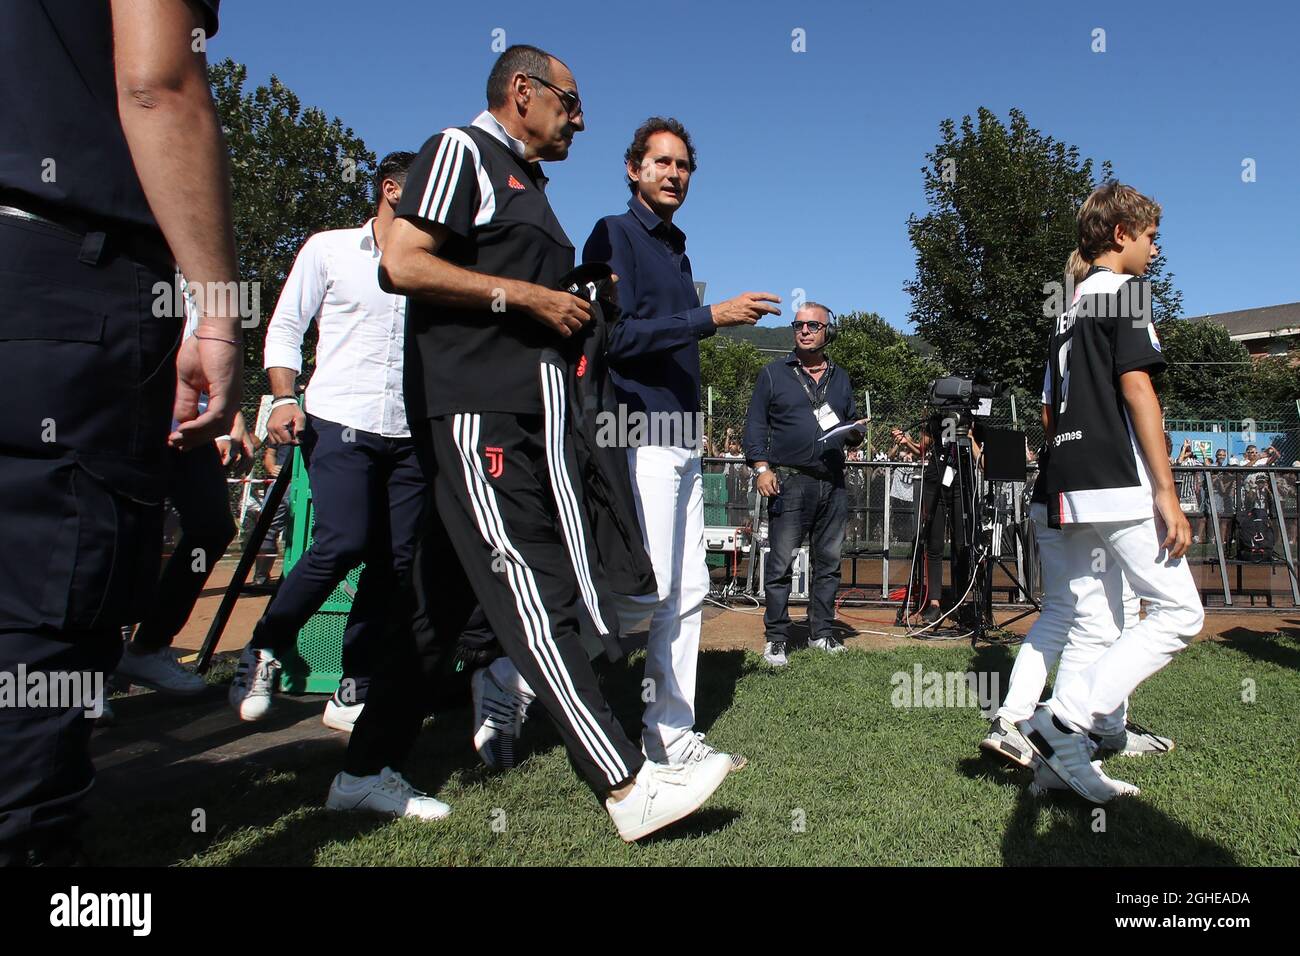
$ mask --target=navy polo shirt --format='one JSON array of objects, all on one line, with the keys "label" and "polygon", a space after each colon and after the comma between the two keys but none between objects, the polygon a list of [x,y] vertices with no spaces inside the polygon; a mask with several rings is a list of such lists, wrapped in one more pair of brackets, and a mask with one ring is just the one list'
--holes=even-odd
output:
[{"label": "navy polo shirt", "polygon": [[858,416],[852,387],[847,373],[829,361],[820,381],[816,382],[801,367],[798,359],[792,351],[785,357],[771,362],[760,371],[748,409],[743,442],[744,453],[748,462],[767,461],[772,465],[798,468],[830,478],[843,474],[845,433],[825,443],[819,440],[820,430],[814,410],[824,402],[829,404],[842,422],[856,420]]},{"label": "navy polo shirt", "polygon": [[631,412],[699,413],[700,407],[700,379],[699,340],[715,333],[711,307],[699,305],[683,231],[659,218],[635,195],[628,203],[629,212],[599,219],[583,249],[583,261],[608,263],[618,278],[617,289],[622,319],[611,328],[608,346],[611,377],[618,399]]}]

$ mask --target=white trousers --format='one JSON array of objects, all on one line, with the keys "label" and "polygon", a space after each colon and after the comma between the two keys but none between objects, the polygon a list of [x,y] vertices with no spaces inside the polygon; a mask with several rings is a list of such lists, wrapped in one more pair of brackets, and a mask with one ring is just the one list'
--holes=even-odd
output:
[{"label": "white trousers", "polygon": [[[1145,607],[1146,617],[1128,627],[1127,622],[1121,636],[1080,668],[1072,664],[1062,680],[1060,673],[1048,705],[1057,719],[1078,732],[1104,733],[1136,686],[1162,668],[1200,632],[1205,618],[1190,568],[1184,559],[1169,560],[1160,545],[1164,530],[1153,517],[1134,521],[1085,523],[1061,528],[1062,559],[1070,590],[1071,630],[1086,634],[1085,642],[1097,642],[1094,629],[1118,619],[1125,579]],[[1068,640],[1061,659],[1062,671],[1074,656]],[[1085,580],[1094,577],[1101,579],[1100,591]]]},{"label": "white trousers", "polygon": [[[704,532],[703,483],[699,451],[679,448],[650,446],[626,450],[644,544],[656,575],[657,593],[643,596],[615,595],[621,634],[628,635],[650,619],[642,697],[646,704],[643,719],[643,748],[650,761],[671,763],[681,756],[694,727],[696,680],[703,602],[709,589]],[[490,670],[499,685],[530,698],[535,695],[507,657],[494,660]]]},{"label": "white trousers", "polygon": [[644,543],[657,579],[657,594],[640,597],[618,596],[620,631],[626,635],[650,618],[643,696],[647,703],[643,718],[643,746],[648,759],[657,762],[673,761],[681,755],[694,728],[696,681],[703,603],[710,589],[704,537],[704,497],[700,453],[694,449],[648,446],[626,450]]},{"label": "white trousers", "polygon": [[[1071,556],[1066,547],[1064,531],[1049,527],[1046,505],[1033,504],[1030,513],[1035,526],[1044,593],[1039,616],[1020,647],[1010,677],[1010,687],[997,716],[1010,723],[1028,719],[1038,704],[1049,673],[1059,663],[1056,686],[1069,682],[1101,656],[1118,639],[1123,631],[1138,624],[1140,601],[1125,578],[1120,592],[1113,601],[1106,593],[1101,574],[1093,569],[1094,556],[1080,552]],[[1114,734],[1124,730],[1127,701],[1117,711],[1098,720],[1098,734]]]}]

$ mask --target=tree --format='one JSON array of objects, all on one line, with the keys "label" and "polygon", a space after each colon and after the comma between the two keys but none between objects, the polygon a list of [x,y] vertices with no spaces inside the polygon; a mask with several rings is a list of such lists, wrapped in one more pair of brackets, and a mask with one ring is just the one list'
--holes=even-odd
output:
[{"label": "tree", "polygon": [[855,312],[838,317],[838,335],[827,351],[828,357],[848,373],[862,415],[863,391],[871,391],[873,418],[892,426],[903,426],[920,416],[929,383],[942,372],[935,363],[919,355],[905,337],[874,312]]},{"label": "tree", "polygon": [[1157,323],[1157,331],[1168,366],[1158,382],[1166,418],[1215,419],[1293,420],[1296,414],[1295,401],[1300,395],[1300,371],[1283,358],[1274,356],[1252,359],[1244,346],[1231,340],[1225,327],[1215,322],[1169,319]]},{"label": "tree", "polygon": [[[309,235],[322,230],[358,226],[374,213],[370,190],[376,157],[353,131],[315,107],[302,109],[299,98],[273,75],[268,85],[245,93],[246,67],[227,58],[209,67],[209,82],[231,155],[233,216],[241,279],[259,283],[260,329],[269,317],[298,250]],[[259,331],[246,336],[246,362],[260,370],[264,336]]]},{"label": "tree", "polygon": [[[981,368],[1022,391],[1035,394],[1041,382],[1044,350],[1054,316],[1047,304],[1053,288],[1060,289],[1066,258],[1077,242],[1076,211],[1092,190],[1112,176],[1111,164],[1101,163],[1099,180],[1094,178],[1092,159],[1080,159],[1079,150],[1031,128],[1023,113],[1012,109],[1007,127],[990,110],[980,108],[977,125],[966,115],[958,128],[950,118],[939,124],[942,138],[922,169],[929,213],[908,218],[909,235],[916,251],[917,276],[903,287],[912,297],[911,319],[950,370]],[[1182,303],[1160,258],[1150,270],[1156,320],[1177,316]]]},{"label": "tree", "polygon": [[708,389],[713,388],[713,423],[718,426],[713,437],[720,443],[727,427],[731,427],[735,436],[740,436],[748,406],[758,374],[768,359],[751,342],[718,336],[713,336],[700,341],[701,393],[706,410]]}]

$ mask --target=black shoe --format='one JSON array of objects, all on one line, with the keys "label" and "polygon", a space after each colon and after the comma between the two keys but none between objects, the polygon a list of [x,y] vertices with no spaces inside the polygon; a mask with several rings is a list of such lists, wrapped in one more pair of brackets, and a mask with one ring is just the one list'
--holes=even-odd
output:
[{"label": "black shoe", "polygon": [[921,617],[924,624],[931,624],[940,621],[944,616],[940,607],[932,605],[926,608]]}]

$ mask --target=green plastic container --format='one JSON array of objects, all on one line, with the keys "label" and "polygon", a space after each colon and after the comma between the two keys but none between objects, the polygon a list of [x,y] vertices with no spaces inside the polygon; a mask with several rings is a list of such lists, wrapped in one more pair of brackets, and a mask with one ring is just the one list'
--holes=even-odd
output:
[{"label": "green plastic container", "polygon": [[[363,565],[359,565],[350,572],[299,632],[294,650],[282,656],[281,690],[296,693],[334,693],[342,677],[342,652],[343,636]],[[290,499],[290,513],[285,532],[283,574],[287,575],[311,544],[313,528],[312,497],[307,473],[300,451],[293,456],[292,482],[288,492]]]}]

